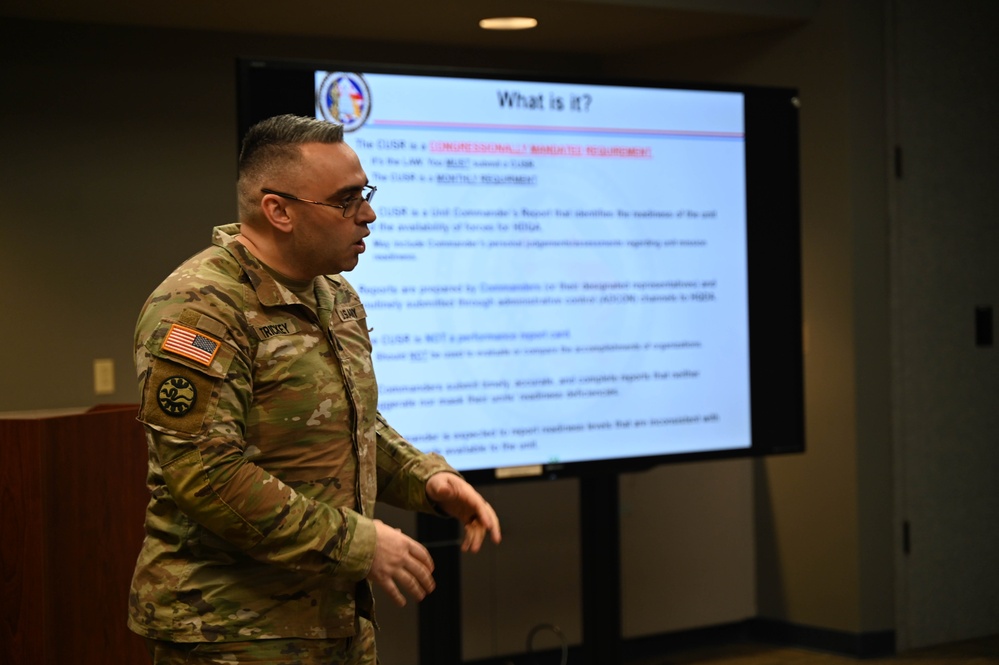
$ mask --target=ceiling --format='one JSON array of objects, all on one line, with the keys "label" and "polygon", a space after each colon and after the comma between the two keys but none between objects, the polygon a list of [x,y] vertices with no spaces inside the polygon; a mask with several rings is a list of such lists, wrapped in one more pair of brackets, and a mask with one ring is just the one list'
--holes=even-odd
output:
[{"label": "ceiling", "polygon": [[[372,0],[350,3],[316,0],[180,0],[154,3],[131,0],[3,0],[0,17],[120,25],[280,35],[296,35],[372,41],[598,54],[619,54],[694,40],[715,38],[790,27],[807,21],[815,12],[820,0],[449,0]],[[479,18],[510,15],[533,16],[540,22],[536,29],[516,32],[486,32],[477,27]]]}]

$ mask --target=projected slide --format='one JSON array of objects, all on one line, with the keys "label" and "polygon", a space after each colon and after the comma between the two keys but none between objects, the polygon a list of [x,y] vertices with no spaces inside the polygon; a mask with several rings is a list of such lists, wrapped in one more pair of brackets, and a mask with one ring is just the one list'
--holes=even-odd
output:
[{"label": "projected slide", "polygon": [[317,116],[343,123],[372,183],[378,187],[375,222],[359,266],[347,276],[363,298],[372,338],[382,414],[404,435],[423,450],[441,452],[460,470],[514,467],[506,473],[531,473],[546,464],[749,448],[750,442],[744,100],[740,93],[316,71]]}]

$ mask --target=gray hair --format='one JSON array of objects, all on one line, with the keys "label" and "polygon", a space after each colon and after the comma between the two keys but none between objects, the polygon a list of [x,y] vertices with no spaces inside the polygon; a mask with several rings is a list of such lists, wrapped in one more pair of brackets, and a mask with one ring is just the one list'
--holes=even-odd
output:
[{"label": "gray hair", "polygon": [[261,198],[260,188],[273,174],[292,171],[301,165],[301,153],[299,147],[304,144],[315,143],[335,144],[343,141],[343,126],[318,119],[293,115],[280,115],[260,121],[248,130],[243,140],[239,157],[237,187],[239,218],[244,220],[251,216]]}]

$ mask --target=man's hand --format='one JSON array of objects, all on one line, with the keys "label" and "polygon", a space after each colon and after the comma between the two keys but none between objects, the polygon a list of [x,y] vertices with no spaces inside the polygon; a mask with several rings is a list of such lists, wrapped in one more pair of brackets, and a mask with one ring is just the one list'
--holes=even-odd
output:
[{"label": "man's hand", "polygon": [[376,546],[371,568],[367,577],[385,591],[399,607],[406,606],[406,595],[419,602],[435,589],[435,583],[433,577],[434,563],[426,548],[397,529],[388,526],[375,518],[376,534]]},{"label": "man's hand", "polygon": [[464,535],[461,551],[478,552],[487,533],[491,534],[492,541],[498,545],[501,540],[501,532],[498,518],[492,506],[464,479],[452,473],[442,472],[433,475],[427,482],[426,489],[428,498],[448,514],[460,520],[464,527]]}]

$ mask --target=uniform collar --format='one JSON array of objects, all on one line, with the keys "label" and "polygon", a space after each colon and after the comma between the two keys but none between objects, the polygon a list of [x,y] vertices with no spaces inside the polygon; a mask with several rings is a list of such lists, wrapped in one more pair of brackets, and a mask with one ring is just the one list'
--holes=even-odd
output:
[{"label": "uniform collar", "polygon": [[[267,306],[302,304],[300,300],[287,288],[274,279],[258,258],[253,255],[246,246],[237,240],[240,230],[240,224],[235,223],[214,228],[212,243],[228,252],[240,266],[248,278],[261,304]],[[340,285],[341,279],[340,275],[326,275],[324,279],[319,280],[319,284],[328,285],[334,293]],[[332,302],[332,292],[327,301]],[[320,302],[327,299],[320,297]]]}]

